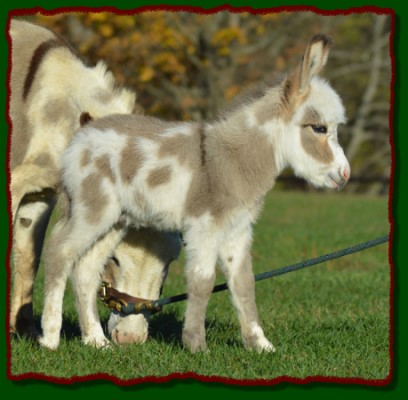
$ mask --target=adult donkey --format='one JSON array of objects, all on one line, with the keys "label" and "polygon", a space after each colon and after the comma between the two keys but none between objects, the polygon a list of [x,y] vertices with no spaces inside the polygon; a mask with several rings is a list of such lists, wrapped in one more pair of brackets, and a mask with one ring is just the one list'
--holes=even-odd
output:
[{"label": "adult donkey", "polygon": [[[45,258],[46,281],[41,344],[52,349],[58,347],[63,295],[66,279],[71,273],[79,302],[80,323],[84,342],[100,347],[108,343],[101,328],[95,308],[95,282],[105,259],[109,256],[130,226],[147,226],[157,229],[183,231],[186,242],[186,269],[188,300],[182,337],[185,346],[193,352],[206,350],[205,311],[215,280],[215,265],[218,260],[225,272],[238,314],[244,345],[259,351],[274,351],[274,347],[265,336],[258,319],[250,254],[252,226],[259,213],[265,194],[272,188],[277,177],[286,166],[292,167],[295,173],[317,187],[342,188],[350,176],[349,164],[337,139],[337,126],[344,121],[344,109],[340,98],[327,82],[317,76],[327,61],[331,40],[323,35],[316,35],[310,42],[298,67],[278,86],[266,88],[264,93],[214,121],[201,123],[172,123],[138,115],[121,115],[111,116],[92,122],[80,130],[62,156],[63,186],[70,205],[69,218],[65,224],[59,224],[51,235]],[[77,259],[92,252],[94,243],[105,243],[105,254],[98,253],[99,259],[89,263],[85,268],[73,267]],[[102,169],[99,160],[104,160]]]},{"label": "adult donkey", "polygon": [[[60,176],[60,157],[77,129],[92,118],[99,118],[112,113],[129,114],[135,112],[135,94],[128,90],[116,87],[114,78],[102,61],[94,67],[87,67],[67,43],[50,30],[18,19],[11,19],[9,32],[11,49],[10,116],[11,122],[10,183],[13,232],[13,270],[14,274],[10,315],[10,331],[37,337],[38,333],[34,323],[32,304],[33,285],[41,254],[45,233],[51,213],[56,202]],[[174,234],[149,232],[150,243],[146,243],[144,230],[142,237],[136,230],[131,230],[116,252],[114,259],[118,261],[119,268],[111,261],[108,267],[117,289],[137,297],[158,298],[168,264],[177,257],[180,247],[179,238]],[[114,340],[119,343],[142,342],[147,339],[147,319],[142,315],[125,318],[113,314],[109,326]],[[140,282],[146,283],[142,292]],[[98,162],[103,169],[103,159]]]}]

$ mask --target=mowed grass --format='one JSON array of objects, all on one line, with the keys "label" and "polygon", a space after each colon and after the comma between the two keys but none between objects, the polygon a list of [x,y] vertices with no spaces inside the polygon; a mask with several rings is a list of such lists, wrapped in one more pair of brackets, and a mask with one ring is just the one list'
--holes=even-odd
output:
[{"label": "mowed grass", "polygon": [[[246,351],[242,346],[236,314],[228,292],[213,294],[207,312],[207,330],[208,352],[192,355],[182,347],[181,334],[185,302],[169,305],[160,313],[152,317],[149,340],[143,345],[114,346],[103,351],[81,345],[73,297],[69,286],[65,296],[63,336],[60,346],[56,351],[46,350],[27,340],[19,338],[11,338],[11,374],[35,373],[56,377],[82,377],[94,374],[107,374],[122,380],[135,380],[147,377],[165,377],[171,374],[191,372],[207,377],[230,378],[236,380],[269,380],[283,376],[302,378],[318,376],[375,380],[387,379],[390,369],[389,335],[390,301],[390,269],[387,244],[296,272],[256,283],[258,309],[264,332],[278,350],[273,354]],[[353,245],[389,232],[388,199],[335,193],[292,193],[273,191],[268,195],[263,211],[255,228],[252,254],[255,274],[266,271]],[[182,258],[172,264],[164,290],[163,297],[185,292],[185,283]],[[35,311],[39,325],[42,306],[43,273],[41,268],[36,284],[35,295]],[[105,325],[109,313],[100,305],[101,319]],[[220,272],[216,283],[224,282],[224,278]]]}]

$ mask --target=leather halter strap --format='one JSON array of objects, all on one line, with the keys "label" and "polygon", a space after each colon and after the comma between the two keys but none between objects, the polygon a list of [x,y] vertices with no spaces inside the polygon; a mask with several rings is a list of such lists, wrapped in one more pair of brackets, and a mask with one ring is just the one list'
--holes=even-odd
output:
[{"label": "leather halter strap", "polygon": [[119,291],[114,288],[107,282],[102,282],[102,285],[100,289],[98,294],[100,299],[107,307],[124,315],[136,314],[145,312],[154,313],[161,311],[161,306],[159,306],[155,300],[151,300],[135,297]]}]

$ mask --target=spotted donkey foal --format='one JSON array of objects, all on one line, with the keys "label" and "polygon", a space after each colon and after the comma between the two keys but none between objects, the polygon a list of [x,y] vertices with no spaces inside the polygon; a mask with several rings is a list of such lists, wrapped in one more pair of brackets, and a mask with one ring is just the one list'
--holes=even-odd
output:
[{"label": "spotted donkey foal", "polygon": [[[288,166],[316,187],[341,188],[348,180],[350,173],[349,164],[337,140],[337,124],[344,122],[344,110],[340,98],[326,82],[316,76],[326,63],[331,42],[327,36],[319,35],[312,38],[299,65],[280,85],[266,89],[262,96],[249,102],[212,123],[171,123],[143,116],[111,116],[92,122],[78,133],[63,156],[63,182],[70,201],[70,217],[66,224],[53,232],[46,253],[46,281],[41,344],[52,349],[58,347],[63,293],[67,277],[71,272],[79,301],[80,323],[84,341],[100,348],[108,343],[101,328],[95,306],[96,281],[104,260],[115,248],[129,226],[148,226],[163,230],[182,230],[186,241],[186,271],[188,298],[182,337],[185,346],[192,352],[206,350],[205,327],[205,311],[214,283],[216,261],[221,262],[238,314],[244,346],[261,351],[275,351],[274,347],[266,338],[258,320],[250,253],[252,226],[260,210],[265,194],[272,188],[279,173]],[[75,268],[75,261],[98,241],[104,241],[106,253],[100,262]]]}]

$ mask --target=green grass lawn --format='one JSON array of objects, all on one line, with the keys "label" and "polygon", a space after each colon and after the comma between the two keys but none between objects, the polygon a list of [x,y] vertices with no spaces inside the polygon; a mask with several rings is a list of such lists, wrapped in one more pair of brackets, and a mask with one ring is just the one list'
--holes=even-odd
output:
[{"label": "green grass lawn", "polygon": [[[202,376],[229,378],[240,380],[269,380],[283,376],[298,378],[317,376],[380,380],[388,377],[390,369],[389,336],[390,300],[390,267],[388,257],[388,243],[374,248],[300,271],[257,283],[256,289],[258,309],[265,332],[277,350],[274,354],[256,353],[245,350],[242,346],[237,319],[228,292],[213,294],[207,312],[207,328],[208,352],[192,355],[181,346],[181,333],[185,302],[166,306],[163,311],[152,318],[150,338],[144,345],[115,346],[106,350],[97,350],[81,344],[72,293],[68,287],[65,300],[63,339],[55,352],[40,348],[30,341],[17,338],[11,340],[11,371],[13,375],[36,373],[56,377],[71,377],[105,373],[124,380],[131,380],[150,376],[163,377],[173,373],[193,372]],[[253,260],[255,274],[330,252],[389,233],[388,198],[359,196],[336,193],[292,193],[271,191],[254,231]],[[182,258],[172,265],[164,290],[163,297],[185,292]],[[35,291],[35,311],[39,323],[41,314],[43,273],[40,268]],[[101,319],[106,322],[108,313],[101,304]],[[216,283],[225,282],[220,272]]]}]

